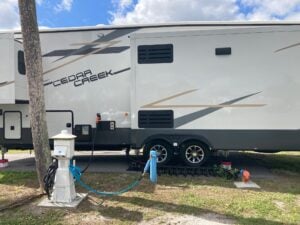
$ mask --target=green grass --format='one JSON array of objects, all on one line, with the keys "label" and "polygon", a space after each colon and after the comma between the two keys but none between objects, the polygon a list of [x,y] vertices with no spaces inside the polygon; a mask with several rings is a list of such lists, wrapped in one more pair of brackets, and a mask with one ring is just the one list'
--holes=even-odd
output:
[{"label": "green grass", "polygon": [[[161,176],[158,180],[158,185],[154,186],[147,179],[142,181],[141,185],[132,191],[121,196],[101,198],[92,194],[75,210],[38,208],[35,202],[15,209],[0,213],[0,225],[13,224],[119,224],[135,224],[168,214],[177,215],[189,215],[200,216],[206,213],[221,215],[234,221],[238,224],[253,225],[285,224],[296,225],[300,224],[300,175],[297,168],[299,162],[297,157],[298,155],[283,153],[273,155],[257,154],[252,154],[248,157],[260,160],[258,161],[282,172],[276,173],[274,179],[254,179],[263,188],[259,190],[242,190],[234,188],[232,181],[225,180],[221,178],[205,177]],[[14,195],[7,195],[10,189],[12,193],[28,189],[37,188],[36,175],[32,172],[22,172],[0,171],[0,196],[7,199],[11,197],[14,201]],[[84,181],[99,190],[116,191],[130,183],[139,175],[135,174],[98,173],[88,173],[83,176]],[[81,187],[77,186],[77,192],[86,192]]]},{"label": "green grass", "polygon": [[0,171],[0,184],[12,184],[21,185],[25,183],[30,182],[30,180],[32,180],[36,178],[36,173],[34,172],[27,172],[13,171],[9,171],[5,170],[7,171]]},{"label": "green grass", "polygon": [[12,211],[9,212],[5,215],[6,219],[1,219],[0,221],[0,225],[19,225],[17,224],[24,225],[57,225],[62,224],[60,221],[61,215],[62,217],[62,212],[60,212],[56,210],[50,210],[45,214],[36,215],[32,213],[28,212],[24,212],[23,210],[15,210],[14,212]]},{"label": "green grass", "polygon": [[32,150],[7,150],[9,151],[5,154],[30,154],[31,151],[31,154],[34,154],[34,151]]},{"label": "green grass", "polygon": [[[300,221],[300,217],[299,213],[300,207],[297,207],[295,203],[296,199],[296,195],[284,193],[264,192],[237,190],[227,190],[223,188],[216,188],[210,189],[210,187],[204,187],[205,191],[196,191],[193,193],[188,192],[181,196],[180,203],[186,206],[187,205],[194,208],[200,208],[228,216],[234,219],[241,224],[252,224],[253,220],[261,221],[257,224],[279,223],[290,224],[288,223],[296,224]],[[283,206],[280,209],[278,205]]]}]

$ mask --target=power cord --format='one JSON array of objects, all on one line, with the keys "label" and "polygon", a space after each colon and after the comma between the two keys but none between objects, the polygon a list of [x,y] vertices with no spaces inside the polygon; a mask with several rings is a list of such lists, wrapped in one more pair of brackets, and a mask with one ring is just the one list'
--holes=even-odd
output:
[{"label": "power cord", "polygon": [[92,143],[92,149],[91,154],[89,158],[89,161],[85,168],[82,170],[81,171],[82,174],[88,169],[91,164],[94,157],[95,143],[96,136],[97,134],[97,129],[98,131],[97,127],[97,123],[96,125],[96,131],[94,133]]},{"label": "power cord", "polygon": [[56,171],[58,167],[58,163],[57,159],[54,159],[52,163],[49,167],[46,174],[43,179],[44,183],[44,189],[49,199],[51,198],[51,194],[53,190],[54,182]]}]

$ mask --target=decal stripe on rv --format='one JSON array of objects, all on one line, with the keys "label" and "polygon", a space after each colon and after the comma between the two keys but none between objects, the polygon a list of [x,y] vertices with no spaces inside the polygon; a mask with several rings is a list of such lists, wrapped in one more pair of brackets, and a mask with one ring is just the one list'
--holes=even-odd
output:
[{"label": "decal stripe on rv", "polygon": [[[191,113],[177,118],[174,121],[174,128],[177,128],[188,123],[212,113],[221,109],[223,108],[221,107],[218,108],[214,107],[210,107],[208,108]],[[230,105],[237,102],[245,99],[258,94],[262,92],[257,92],[252,94],[251,94],[234,99],[223,103],[219,104],[221,106]],[[264,105],[260,105],[258,106],[262,106]]]}]

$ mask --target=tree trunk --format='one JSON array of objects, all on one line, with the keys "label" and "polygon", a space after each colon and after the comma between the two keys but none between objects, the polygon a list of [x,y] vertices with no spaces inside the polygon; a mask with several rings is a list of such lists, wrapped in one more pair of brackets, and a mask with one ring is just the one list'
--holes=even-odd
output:
[{"label": "tree trunk", "polygon": [[43,190],[43,178],[46,173],[47,169],[51,162],[50,150],[48,136],[44,96],[43,76],[41,52],[39,34],[37,22],[36,9],[35,0],[19,0],[19,9],[20,15],[24,49],[26,70],[29,94],[29,104],[31,128],[32,137],[35,154],[36,168],[41,192]]}]

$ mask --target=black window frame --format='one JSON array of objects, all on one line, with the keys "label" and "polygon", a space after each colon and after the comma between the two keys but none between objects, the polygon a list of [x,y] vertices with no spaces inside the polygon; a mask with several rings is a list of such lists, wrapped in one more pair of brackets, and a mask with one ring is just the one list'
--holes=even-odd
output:
[{"label": "black window frame", "polygon": [[26,75],[25,59],[24,55],[24,51],[20,50],[18,52],[18,73],[21,75]]}]

